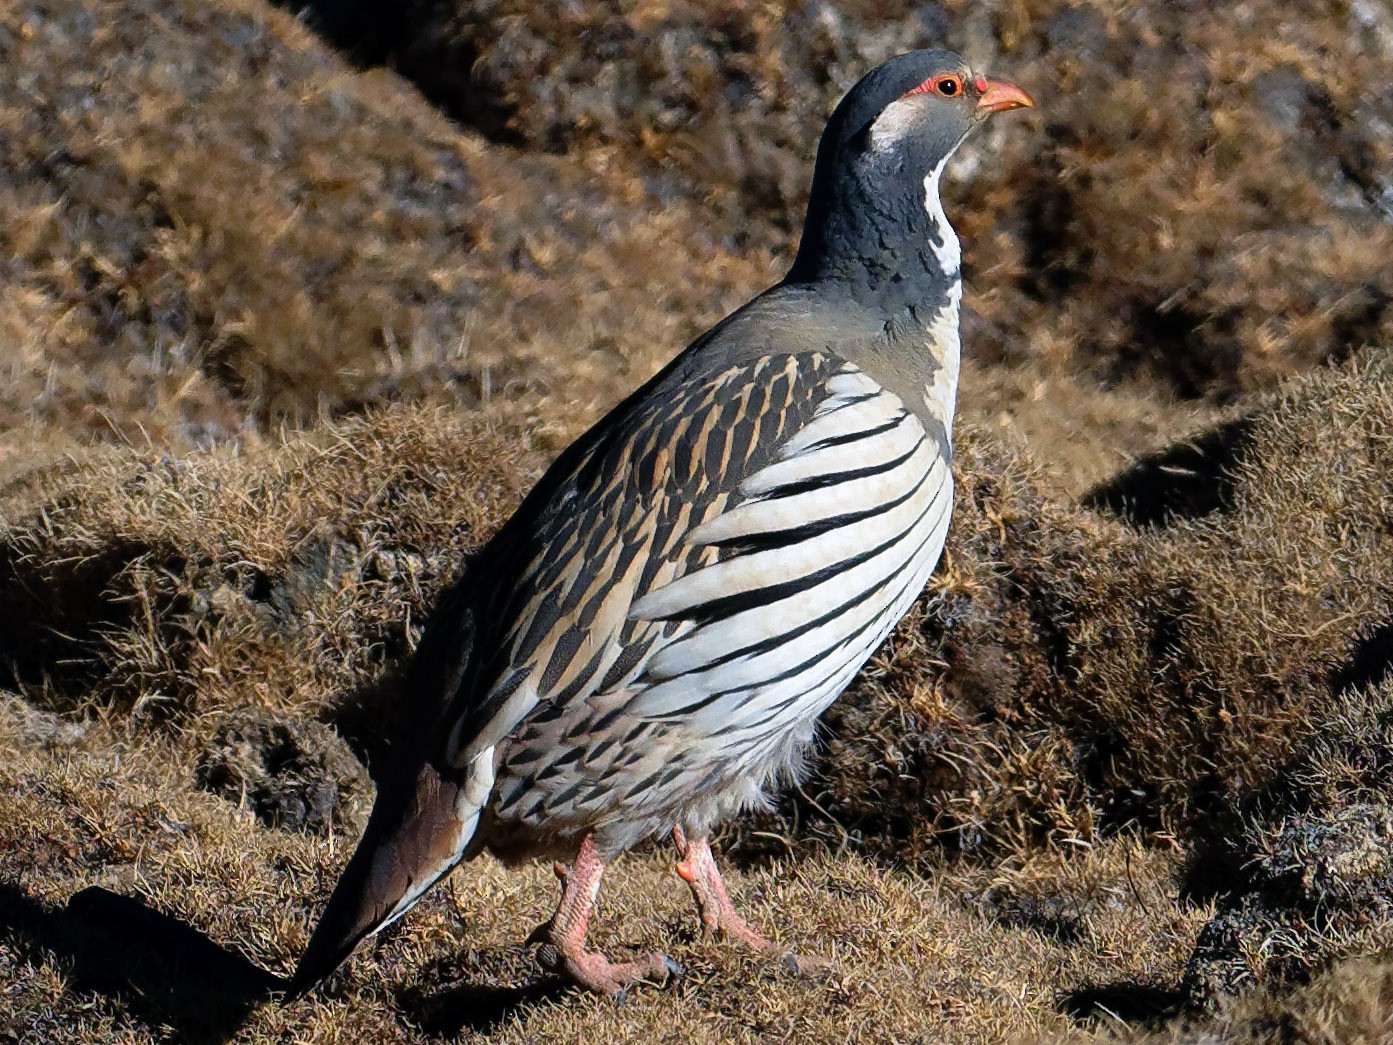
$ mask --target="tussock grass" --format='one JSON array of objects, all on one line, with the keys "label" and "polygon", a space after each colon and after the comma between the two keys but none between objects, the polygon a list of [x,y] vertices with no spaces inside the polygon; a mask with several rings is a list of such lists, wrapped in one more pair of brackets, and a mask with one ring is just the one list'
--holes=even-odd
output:
[{"label": "tussock grass", "polygon": [[529,435],[523,430],[492,429],[487,422],[418,408],[353,419],[290,440],[279,448],[243,453],[227,448],[176,458],[106,452],[65,470],[48,484],[39,510],[8,524],[3,543],[3,655],[12,666],[11,684],[31,687],[42,704],[74,711],[92,700],[155,718],[248,702],[275,709],[316,710],[333,696],[358,688],[412,645],[413,616],[514,502],[529,474]]},{"label": "tussock grass", "polygon": [[[692,205],[643,197],[638,181],[550,158],[504,155],[461,133],[391,74],[357,75],[291,18],[250,0],[210,8],[177,0],[124,0],[98,19],[83,0],[54,5],[19,4],[0,37],[0,64],[21,73],[0,79],[0,338],[6,346],[0,425],[27,433],[13,455],[56,432],[184,450],[231,437],[245,438],[390,401],[430,399],[457,407],[528,394],[530,406],[613,402],[615,375],[647,376],[672,350],[770,279],[768,254],[719,251]],[[600,299],[593,292],[617,283],[631,290]]]},{"label": "tussock grass", "polygon": [[[898,4],[796,9],[671,3],[602,19],[583,5],[406,5],[394,30],[395,62],[467,126],[448,121],[392,70],[358,71],[293,19],[254,0],[200,6],[183,0],[21,2],[0,32],[0,755],[0,1038],[79,1041],[492,1040],[1373,1041],[1388,1037],[1387,809],[1393,382],[1389,361],[1388,52],[1365,6],[1230,4],[1223,14],[1152,4],[954,8],[942,23]],[[672,990],[640,990],[623,1010],[540,983],[522,940],[555,899],[548,868],[466,867],[308,1001],[284,1008],[262,1002],[296,957],[361,824],[369,782],[403,705],[394,675],[436,593],[500,523],[550,457],[689,338],[776,277],[790,253],[815,133],[834,95],[880,56],[941,36],[984,68],[1020,79],[1042,102],[1036,117],[972,143],[949,201],[970,265],[956,516],[948,554],[920,604],[831,715],[805,787],[720,838],[741,907],[791,945],[838,958],[828,983],[800,982],[697,936],[663,848],[634,853],[610,877],[595,938],[614,953],[662,946],[690,970]]]},{"label": "tussock grass", "polygon": [[1224,402],[1393,333],[1393,180],[1393,67],[1386,20],[1367,5],[1251,0],[1219,5],[1056,3],[922,5],[861,0],[829,6],[674,2],[613,9],[558,0],[449,0],[381,9],[365,4],[288,0],[367,61],[389,60],[457,119],[496,142],[577,157],[603,151],[679,198],[702,198],[711,226],[732,246],[794,240],[807,185],[806,156],[832,103],[862,72],[900,50],[947,45],[987,72],[1019,79],[1037,97],[1038,112],[966,144],[957,171],[971,171],[956,224],[967,240],[969,339],[984,358],[1119,382],[1133,379],[1177,394]]},{"label": "tussock grass", "polygon": [[[671,1005],[707,1007],[759,983],[756,1023],[736,1021],[731,1032],[837,1038],[862,1026],[964,1028],[960,1041],[1036,1026],[1040,1033],[1116,1005],[1116,993],[1154,1019],[1179,1010],[1185,961],[1193,979],[1216,945],[1198,929],[1231,901],[1182,898],[1173,882],[1183,850],[1243,822],[1243,796],[1277,790],[1295,760],[1326,767],[1366,757],[1357,728],[1329,732],[1378,663],[1370,627],[1388,616],[1386,459],[1393,380],[1386,358],[1375,354],[1314,375],[1244,412],[1245,442],[1223,469],[1231,495],[1208,514],[1140,527],[1046,497],[1033,470],[980,430],[961,433],[959,515],[949,556],[921,606],[828,719],[826,742],[810,780],[775,817],[734,825],[724,843],[745,865],[755,913],[773,925],[800,908],[789,934],[806,948],[821,941],[847,958],[849,981],[822,988],[771,981],[749,960],[700,944],[696,978]],[[505,516],[542,452],[519,430],[412,407],[346,420],[256,452],[199,454],[163,464],[129,451],[103,453],[33,484],[48,500],[9,525],[11,628],[40,621],[11,652],[32,704],[96,716],[81,743],[170,749],[148,794],[168,787],[182,810],[222,800],[195,790],[201,758],[224,742],[227,709],[252,703],[278,715],[333,721],[371,755],[369,732],[390,735],[391,695],[372,697],[372,683],[412,642],[410,627],[458,562]],[[334,993],[390,1022],[396,1010],[426,1029],[462,1025],[472,1004],[498,1013],[497,1034],[571,1033],[613,1016],[532,987],[519,910],[543,918],[550,886],[542,868],[521,877],[469,867],[457,886],[349,970],[317,1018],[349,1019]],[[65,808],[78,824],[130,821],[126,809],[91,812],[83,784],[53,791],[51,760],[12,847],[38,865],[77,845],[87,862],[166,883],[131,831],[54,839],[37,826],[43,806]],[[1040,939],[1081,965],[1026,1007],[1004,1010],[959,979],[923,979],[929,969],[960,969],[962,940],[1004,932],[1010,943],[974,943],[988,979],[1022,963],[1021,939]],[[264,891],[262,846],[219,857],[219,844],[205,838],[157,847],[183,868],[150,903],[182,918],[195,912],[208,876]],[[689,956],[674,906],[658,907],[665,856],[636,856],[639,889],[626,893],[627,868],[616,872],[609,940],[619,947],[661,944]],[[288,968],[343,855],[301,847],[297,872],[277,880],[285,910],[275,935],[243,948],[261,967]],[[1292,967],[1270,962],[1249,979],[1303,978],[1346,953],[1367,953],[1386,938],[1367,907],[1346,905],[1362,930],[1294,937]],[[102,563],[104,606],[141,612],[100,617],[83,638],[53,570]],[[1105,914],[1073,878],[1081,859],[1128,898]],[[45,635],[49,646],[32,663],[65,665],[66,678],[25,679],[21,653]],[[611,1028],[634,1034],[660,1011],[657,993]],[[476,926],[479,882],[511,892],[488,898],[492,930]],[[921,927],[893,939],[929,952],[898,952],[879,936],[895,923]],[[241,793],[239,831],[257,830],[255,794]],[[1136,920],[1109,945],[1099,935],[1120,909]],[[291,1015],[259,1009],[251,1021],[269,1035]],[[1096,960],[1129,954],[1128,974],[1107,977]],[[1148,900],[1131,893],[1135,860],[1145,862]],[[215,940],[248,938],[195,918]],[[1340,805],[1328,815],[1360,824],[1359,808]],[[943,998],[929,1024],[918,995]],[[449,960],[458,933],[474,951]],[[835,899],[849,873],[852,909]],[[352,830],[360,805],[335,818]],[[1313,736],[1336,748],[1312,754]],[[1282,630],[1281,644],[1255,639]]]}]

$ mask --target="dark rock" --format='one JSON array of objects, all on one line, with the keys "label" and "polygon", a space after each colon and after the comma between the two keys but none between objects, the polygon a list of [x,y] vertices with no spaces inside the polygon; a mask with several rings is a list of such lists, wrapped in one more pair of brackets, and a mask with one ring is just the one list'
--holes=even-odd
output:
[{"label": "dark rock", "polygon": [[1259,984],[1302,982],[1330,959],[1378,951],[1393,942],[1393,809],[1381,802],[1353,803],[1332,813],[1292,817],[1270,836],[1257,842],[1266,851],[1246,869],[1242,879],[1202,930],[1186,969],[1183,987],[1192,1006],[1211,1008],[1220,997]]},{"label": "dark rock", "polygon": [[370,790],[366,773],[341,738],[320,723],[300,720],[260,708],[245,707],[226,714],[199,756],[195,773],[196,785],[248,808],[267,826],[325,835],[331,827],[353,827]]}]

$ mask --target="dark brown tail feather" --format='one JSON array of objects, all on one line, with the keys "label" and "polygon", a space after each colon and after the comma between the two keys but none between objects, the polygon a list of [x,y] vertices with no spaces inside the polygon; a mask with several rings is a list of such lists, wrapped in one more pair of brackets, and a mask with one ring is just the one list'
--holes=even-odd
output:
[{"label": "dark brown tail feather", "polygon": [[426,764],[401,793],[379,795],[364,835],[337,885],[286,988],[286,1001],[301,997],[336,969],[363,939],[414,904],[427,889],[452,869],[467,839],[459,838],[464,829],[472,833],[474,822],[462,823],[454,808],[459,786],[441,777],[432,765]]}]

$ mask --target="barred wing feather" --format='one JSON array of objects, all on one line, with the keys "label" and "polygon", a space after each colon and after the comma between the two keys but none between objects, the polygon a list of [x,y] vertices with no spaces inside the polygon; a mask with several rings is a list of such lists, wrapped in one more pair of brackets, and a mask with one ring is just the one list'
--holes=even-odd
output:
[{"label": "barred wing feather", "polygon": [[458,721],[452,761],[461,767],[502,743],[495,806],[501,819],[589,817],[633,798],[642,785],[664,777],[656,741],[678,729],[685,748],[719,736],[724,749],[747,761],[763,757],[790,723],[811,719],[846,685],[921,590],[940,553],[951,504],[951,479],[946,450],[901,400],[862,371],[827,353],[767,356],[685,384],[669,397],[652,397],[587,452],[532,526],[531,556],[491,613],[499,632],[485,716]]}]

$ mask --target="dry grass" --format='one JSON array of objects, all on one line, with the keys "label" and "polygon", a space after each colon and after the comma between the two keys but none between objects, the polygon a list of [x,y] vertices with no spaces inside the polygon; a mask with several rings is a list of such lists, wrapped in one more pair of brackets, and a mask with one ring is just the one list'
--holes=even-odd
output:
[{"label": "dry grass", "polygon": [[81,0],[19,6],[0,38],[0,64],[27,73],[0,79],[0,275],[0,334],[7,346],[0,426],[19,432],[0,458],[19,456],[54,431],[182,449],[397,400],[427,398],[457,406],[526,394],[530,409],[593,408],[651,370],[672,350],[771,276],[768,254],[733,257],[702,234],[697,207],[644,198],[635,180],[544,157],[507,157],[462,134],[388,73],[355,74],[296,23],[251,0],[212,8],[170,0],[129,0],[96,19]]},{"label": "dry grass", "polygon": [[[182,747],[98,725],[73,749],[7,751],[0,781],[10,797],[0,840],[0,912],[7,927],[0,952],[13,1030],[22,1036],[107,1041],[162,1033],[201,1041],[247,1020],[240,1040],[421,1040],[484,1028],[496,1041],[632,1040],[664,1027],[690,1040],[845,1040],[849,1035],[959,1041],[1000,1040],[1006,1033],[1069,1027],[1057,986],[1177,975],[1204,912],[1177,907],[1168,880],[1176,859],[1124,840],[1068,860],[1044,857],[1015,868],[977,867],[931,877],[909,875],[851,855],[743,870],[730,879],[751,915],[799,946],[838,957],[836,977],[824,984],[793,979],[729,949],[694,939],[685,891],[667,869],[668,854],[631,856],[613,871],[596,939],[616,952],[659,945],[685,963],[689,973],[674,990],[640,990],[625,1007],[530,985],[536,976],[520,938],[547,914],[556,884],[546,867],[509,871],[487,862],[466,868],[415,911],[406,926],[371,946],[315,1001],[251,1009],[245,997],[261,985],[255,966],[287,971],[345,854],[300,835],[266,829],[249,812],[189,787],[190,759]],[[1045,881],[1048,902],[1067,910],[1058,925],[1023,914]]]},{"label": "dry grass", "polygon": [[1003,125],[965,148],[957,170],[972,172],[958,226],[969,242],[968,332],[981,358],[1115,383],[1131,379],[1184,396],[1226,401],[1393,332],[1393,101],[1388,17],[1372,4],[1254,0],[1225,4],[1003,3],[952,2],[931,7],[892,0],[856,0],[835,5],[680,1],[610,7],[551,0],[438,0],[373,11],[373,5],[289,0],[369,59],[386,57],[456,118],[498,142],[574,157],[603,153],[644,175],[674,199],[702,198],[706,224],[738,251],[753,243],[791,243],[807,186],[806,155],[832,102],[865,70],[899,50],[946,44],[992,72],[1020,78],[1041,103],[1030,133]]},{"label": "dry grass", "polygon": [[[1393,655],[1393,372],[1389,344],[1392,29],[1371,4],[1106,5],[948,5],[946,18],[901,6],[644,5],[611,19],[584,5],[413,3],[391,29],[396,63],[468,126],[462,132],[391,71],[356,71],[295,21],[257,1],[23,0],[0,31],[0,705],[0,1042],[463,1040],[1378,1041],[1390,1038],[1390,660]],[[663,851],[639,851],[614,870],[596,934],[614,952],[662,946],[689,968],[673,989],[640,990],[622,1010],[539,981],[522,939],[554,899],[549,870],[469,866],[304,1003],[262,1004],[297,955],[364,815],[369,770],[392,737],[393,675],[432,600],[561,446],[694,334],[776,275],[792,245],[812,144],[828,103],[862,68],[936,33],[1038,94],[1039,115],[974,143],[950,202],[973,265],[959,437],[959,500],[949,553],[920,605],[832,714],[811,779],[772,816],[735,823],[722,839],[740,903],[791,945],[838,958],[830,981],[802,982],[698,937]],[[342,5],[339,39],[351,41],[366,12]]]},{"label": "dry grass", "polygon": [[[1207,898],[1182,894],[1176,879],[1190,847],[1249,819],[1248,851],[1277,851],[1290,809],[1336,816],[1379,789],[1386,748],[1355,716],[1357,698],[1382,662],[1368,624],[1387,618],[1387,530],[1375,524],[1393,501],[1385,472],[1393,377],[1380,355],[1316,375],[1245,413],[1245,443],[1224,464],[1222,507],[1144,530],[1048,499],[1032,471],[980,430],[962,432],[960,515],[951,555],[923,605],[830,718],[825,758],[783,819],[740,825],[726,838],[750,912],[804,948],[836,953],[840,969],[830,985],[780,980],[754,962],[692,938],[662,856],[639,854],[615,874],[599,939],[615,949],[663,945],[693,968],[676,992],[645,991],[623,1011],[537,987],[521,940],[554,888],[545,869],[471,868],[335,982],[323,1002],[285,1010],[252,1006],[264,969],[288,969],[345,853],[273,827],[257,793],[231,794],[241,809],[197,788],[207,752],[226,749],[227,709],[254,705],[308,737],[322,718],[369,756],[383,732],[371,683],[412,641],[409,625],[452,568],[504,515],[542,456],[523,430],[412,407],[346,420],[253,452],[208,451],[173,462],[108,450],[27,487],[43,506],[15,517],[6,536],[13,683],[23,689],[3,867],[17,1020],[91,1021],[91,1041],[164,1021],[195,1037],[242,1024],[251,1042],[289,1033],[327,1039],[335,1027],[408,1038],[475,1027],[503,1041],[585,1033],[629,1037],[676,1025],[685,1033],[843,1040],[848,1034],[972,1041],[1057,1032],[1113,1011],[1143,1023],[1178,1011],[1205,922],[1238,909],[1255,944],[1282,933],[1288,959],[1247,966],[1246,980],[1302,979],[1340,957],[1385,946],[1378,864],[1340,904],[1286,899],[1259,877]],[[133,919],[153,940],[118,978],[97,968]],[[76,742],[42,726],[43,708],[92,721]],[[1249,626],[1225,608],[1242,595],[1269,613]],[[90,892],[63,906],[86,884],[141,898],[149,911]],[[1282,776],[1298,774],[1324,797],[1299,801]],[[1250,629],[1286,629],[1284,643],[1257,643]],[[1282,467],[1303,446],[1304,481]],[[1194,596],[1182,618],[1173,611],[1177,591]],[[189,934],[190,925],[252,964]],[[1151,606],[1171,630],[1157,643]],[[350,825],[363,809],[352,803],[336,819]]]}]

